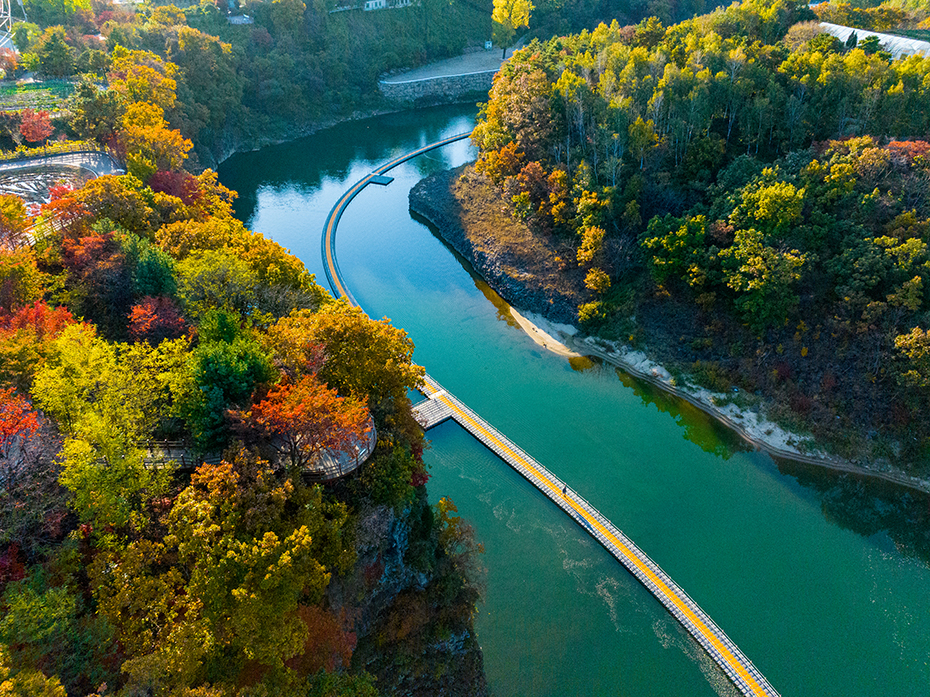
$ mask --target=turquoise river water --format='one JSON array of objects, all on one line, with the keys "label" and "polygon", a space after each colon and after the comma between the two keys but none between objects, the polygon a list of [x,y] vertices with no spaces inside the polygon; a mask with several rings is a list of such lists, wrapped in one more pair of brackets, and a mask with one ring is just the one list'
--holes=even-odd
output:
[{"label": "turquoise river water", "polygon": [[[386,316],[409,333],[416,345],[415,359],[446,387],[578,491],[646,551],[704,608],[785,697],[930,696],[930,503],[924,496],[771,458],[754,451],[696,409],[602,364],[558,357],[536,345],[514,323],[506,307],[447,246],[408,213],[407,192],[423,175],[473,159],[475,153],[465,140],[417,158],[390,172],[397,179],[387,187],[369,186],[351,203],[340,224],[336,245],[340,266],[356,299],[372,317]],[[486,590],[476,623],[490,685],[498,697],[589,695],[679,697],[738,694],[725,677],[648,592],[580,528],[456,424],[449,422],[429,432],[430,498],[450,497],[485,545]],[[319,241],[325,215],[346,188],[389,158],[473,127],[476,108],[447,107],[386,116],[342,125],[296,142],[235,156],[220,166],[221,182],[238,191],[237,213],[248,225],[292,250],[325,285]]]}]

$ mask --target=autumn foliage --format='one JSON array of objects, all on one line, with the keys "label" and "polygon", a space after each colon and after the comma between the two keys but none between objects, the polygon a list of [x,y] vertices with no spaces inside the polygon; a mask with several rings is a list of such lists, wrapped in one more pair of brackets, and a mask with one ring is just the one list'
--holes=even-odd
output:
[{"label": "autumn foliage", "polygon": [[156,297],[147,296],[132,307],[129,316],[129,334],[137,340],[147,340],[153,343],[157,343],[163,340],[180,337],[185,333],[187,326],[176,304],[170,298],[162,296]]},{"label": "autumn foliage", "polygon": [[346,668],[350,666],[353,652],[357,642],[356,634],[350,630],[348,614],[344,609],[338,614],[325,610],[321,606],[304,606],[298,608],[298,615],[307,628],[307,639],[302,653],[288,661],[288,667],[310,674],[317,673],[321,668],[331,672],[339,668]]},{"label": "autumn foliage", "polygon": [[20,309],[14,314],[4,317],[0,316],[0,333],[7,331],[13,332],[22,330],[31,331],[39,342],[52,339],[59,335],[65,326],[74,322],[74,317],[66,307],[51,307],[43,302],[37,302],[29,306]]},{"label": "autumn foliage", "polygon": [[[422,434],[410,414],[407,392],[423,373],[411,363],[413,344],[403,332],[331,300],[298,258],[233,217],[233,193],[209,169],[195,176],[182,169],[198,132],[219,132],[228,114],[216,104],[241,105],[232,74],[211,69],[230,65],[230,47],[185,26],[188,14],[168,6],[139,14],[148,24],[170,27],[166,57],[121,47],[137,42],[129,12],[102,9],[97,18],[114,47],[108,54],[102,41],[57,28],[37,40],[32,58],[79,65],[81,72],[109,75],[108,89],[86,79],[68,100],[73,133],[111,144],[130,174],[98,176],[80,187],[53,186],[35,218],[19,198],[0,195],[0,582],[0,694],[203,695],[279,694],[375,697],[372,678],[352,667],[359,599],[353,592],[342,607],[330,607],[324,593],[335,573],[350,581],[356,571],[355,518],[360,507],[376,507],[388,522],[410,515],[433,519],[423,490]],[[372,437],[376,422],[385,444],[350,478],[309,486],[303,470],[323,454],[353,460]],[[0,120],[12,141],[42,142],[53,133],[48,113],[28,111]],[[409,539],[426,560],[438,555],[435,529],[426,523]],[[190,472],[191,459],[210,462]],[[209,110],[196,99],[213,96]],[[239,437],[258,447],[247,451]]]},{"label": "autumn foliage", "polygon": [[16,195],[0,195],[0,248],[15,250],[28,245],[29,239],[27,234],[28,216],[24,202]]},{"label": "autumn foliage", "polygon": [[34,143],[43,141],[47,138],[54,132],[54,128],[51,123],[48,111],[39,111],[37,112],[32,109],[24,109],[21,114],[21,121],[20,132],[27,142]]},{"label": "autumn foliage", "polygon": [[26,398],[18,394],[12,388],[0,389],[0,461],[6,461],[19,438],[27,439],[36,433],[39,427],[37,415]]},{"label": "autumn foliage", "polygon": [[161,170],[152,175],[148,182],[150,188],[154,191],[164,193],[178,198],[187,206],[192,206],[201,200],[203,195],[197,178],[187,172],[179,171],[169,171]]},{"label": "autumn foliage", "polygon": [[329,388],[312,375],[307,375],[295,383],[283,383],[272,388],[265,399],[252,407],[252,418],[255,424],[273,436],[275,444],[294,466],[307,466],[321,451],[330,451],[336,454],[352,454],[370,432],[369,416],[363,401],[339,396],[335,390]]},{"label": "autumn foliage", "polygon": [[37,302],[6,315],[0,314],[0,383],[12,384],[23,390],[29,389],[34,371],[42,364],[46,354],[49,342],[59,335],[64,328],[75,321],[71,313],[64,307],[53,308],[42,302]]}]

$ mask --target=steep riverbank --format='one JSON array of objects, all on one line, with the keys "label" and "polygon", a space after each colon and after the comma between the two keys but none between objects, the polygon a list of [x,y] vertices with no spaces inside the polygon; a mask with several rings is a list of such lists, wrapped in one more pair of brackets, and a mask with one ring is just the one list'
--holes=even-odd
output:
[{"label": "steep riverbank", "polygon": [[477,196],[467,192],[458,182],[466,168],[461,168],[433,175],[416,186],[410,193],[411,210],[431,222],[450,245],[473,264],[476,269],[499,294],[516,307],[540,314],[556,322],[571,323],[576,319],[578,305],[584,297],[578,289],[584,273],[571,263],[575,252],[566,245],[532,236],[500,206],[493,203],[491,187],[477,182]]},{"label": "steep riverbank", "polygon": [[[499,195],[488,185],[482,189],[466,166],[432,175],[410,190],[410,210],[430,223],[455,250],[466,258],[495,291],[522,313],[517,322],[540,344],[563,355],[588,355],[597,357],[682,398],[718,419],[748,442],[774,456],[862,476],[874,477],[923,492],[930,492],[930,481],[910,475],[885,463],[855,462],[833,455],[811,437],[791,432],[766,417],[766,402],[753,395],[716,392],[689,384],[686,376],[674,376],[667,368],[649,357],[649,348],[634,350],[618,342],[580,335],[577,325],[577,307],[582,300],[580,272],[572,263],[573,250],[559,248],[557,244],[531,235],[498,204]],[[467,187],[460,182],[463,176],[471,178]]]},{"label": "steep riverbank", "polygon": [[335,577],[327,589],[327,602],[336,614],[352,619],[352,630],[358,638],[358,645],[352,657],[353,668],[375,674],[380,693],[408,697],[443,695],[450,697],[486,697],[488,689],[483,667],[483,654],[475,636],[473,613],[478,578],[465,578],[444,561],[443,553],[433,560],[434,548],[422,521],[432,519],[425,495],[419,497],[401,513],[385,505],[365,507],[360,511],[356,535],[357,562],[349,574]]}]

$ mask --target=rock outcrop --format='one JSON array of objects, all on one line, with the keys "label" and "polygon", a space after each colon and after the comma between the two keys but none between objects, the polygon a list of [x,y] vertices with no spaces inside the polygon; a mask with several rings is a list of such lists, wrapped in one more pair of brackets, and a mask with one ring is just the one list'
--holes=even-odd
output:
[{"label": "rock outcrop", "polygon": [[588,298],[583,286],[583,272],[573,263],[575,252],[569,246],[530,232],[521,222],[515,220],[500,206],[493,205],[501,197],[488,181],[464,167],[430,175],[415,186],[409,194],[410,210],[430,223],[438,234],[473,265],[478,274],[509,303],[521,310],[538,313],[551,320],[562,323],[577,324],[577,306]]}]

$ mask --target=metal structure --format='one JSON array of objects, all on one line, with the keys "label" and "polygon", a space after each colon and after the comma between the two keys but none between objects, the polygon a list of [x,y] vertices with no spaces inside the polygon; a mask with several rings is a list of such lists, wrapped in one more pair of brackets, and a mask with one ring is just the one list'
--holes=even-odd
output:
[{"label": "metal structure", "polygon": [[[0,48],[4,48],[16,51],[12,38],[12,31],[13,23],[11,11],[11,0],[0,0]],[[23,15],[25,18],[25,10],[23,7]],[[20,1],[21,8],[23,3]]]},{"label": "metal structure", "polygon": [[930,54],[930,42],[918,40],[900,36],[822,22],[820,26],[825,32],[834,36],[844,43],[855,33],[858,41],[873,36],[879,39],[882,50],[888,51],[894,59],[899,59],[914,55],[926,57]]}]

